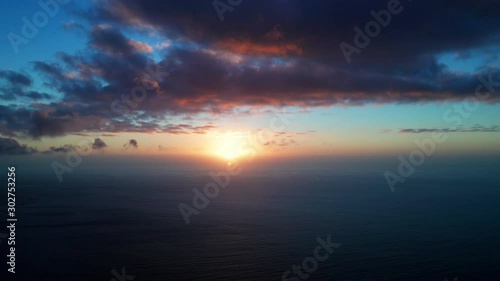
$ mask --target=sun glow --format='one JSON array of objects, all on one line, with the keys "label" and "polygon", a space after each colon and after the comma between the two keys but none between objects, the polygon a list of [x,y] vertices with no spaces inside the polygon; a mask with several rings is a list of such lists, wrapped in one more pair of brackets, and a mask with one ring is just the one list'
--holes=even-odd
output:
[{"label": "sun glow", "polygon": [[226,152],[224,156],[226,158],[224,159],[230,160],[234,160],[236,157],[236,153],[232,152],[234,151],[229,151],[227,152]]},{"label": "sun glow", "polygon": [[244,157],[246,155],[245,154],[235,148],[231,147],[224,146],[219,149],[218,149],[216,153],[215,153],[218,158],[221,158],[229,163],[237,160]]},{"label": "sun glow", "polygon": [[212,150],[212,154],[218,158],[228,162],[228,163],[236,161],[246,157],[249,153],[248,147],[248,135],[243,133],[239,133],[231,132],[233,133],[228,133],[217,136],[214,143],[214,147]]}]

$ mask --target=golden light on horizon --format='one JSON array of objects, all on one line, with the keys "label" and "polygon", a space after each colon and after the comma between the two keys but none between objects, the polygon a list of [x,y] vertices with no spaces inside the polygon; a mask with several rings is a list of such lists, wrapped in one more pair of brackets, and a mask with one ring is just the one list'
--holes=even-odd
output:
[{"label": "golden light on horizon", "polygon": [[218,135],[216,137],[213,144],[213,149],[211,149],[211,154],[216,157],[229,163],[239,160],[246,157],[248,153],[244,148],[248,141],[248,134],[239,132],[226,132],[226,133]]},{"label": "golden light on horizon", "polygon": [[226,145],[224,145],[219,148],[215,150],[215,156],[229,163],[233,162],[245,156],[243,152],[238,151],[235,147]]}]

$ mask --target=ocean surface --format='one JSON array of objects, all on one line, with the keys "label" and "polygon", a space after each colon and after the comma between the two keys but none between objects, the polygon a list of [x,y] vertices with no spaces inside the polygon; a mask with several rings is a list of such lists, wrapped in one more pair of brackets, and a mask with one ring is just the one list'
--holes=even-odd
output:
[{"label": "ocean surface", "polygon": [[[224,171],[224,166],[208,168],[143,161],[117,161],[113,163],[86,160],[60,183],[48,164],[17,164],[17,181],[16,274],[7,280],[55,281],[60,280],[91,281],[162,280],[282,280],[283,273],[312,256],[319,238],[341,244],[326,260],[318,262],[316,268],[307,274],[307,280],[455,280],[500,280],[500,186],[498,165],[478,165],[468,162],[461,166],[452,161],[447,164],[430,164],[417,168],[417,172],[391,192],[383,176],[384,170],[397,168],[398,161],[377,165],[375,160],[372,164],[343,163],[314,165],[291,164],[285,167],[277,165],[243,167],[242,173],[230,177],[230,183],[218,193],[199,214],[190,216],[190,223],[186,224],[179,209],[180,202],[193,207],[194,187],[202,191],[206,184],[214,181],[208,173]],[[122,273],[123,268],[128,278],[118,278],[112,273]],[[291,273],[287,280],[305,280]],[[0,244],[5,261],[6,241]],[[2,221],[6,218],[2,206]]]}]

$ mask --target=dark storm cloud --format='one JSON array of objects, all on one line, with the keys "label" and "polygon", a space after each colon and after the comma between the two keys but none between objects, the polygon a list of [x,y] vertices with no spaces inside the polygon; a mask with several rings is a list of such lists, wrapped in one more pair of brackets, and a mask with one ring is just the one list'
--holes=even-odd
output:
[{"label": "dark storm cloud", "polygon": [[57,64],[44,62],[40,61],[35,61],[37,62],[33,62],[34,71],[35,70],[43,74],[45,74],[55,80],[65,80],[65,77],[66,78]]},{"label": "dark storm cloud", "polygon": [[34,111],[31,116],[32,125],[29,129],[29,133],[32,137],[36,139],[45,136],[49,136],[54,137],[63,135],[74,130],[78,130],[77,118],[71,115],[62,115],[57,112],[41,111]]},{"label": "dark storm cloud", "polygon": [[[338,46],[342,41],[351,42],[354,36],[353,26],[363,27],[366,23],[373,19],[369,11],[387,9],[388,0],[366,1],[360,5],[348,0],[332,1],[264,1],[245,1],[231,12],[225,15],[226,20],[221,23],[212,5],[212,1],[158,1],[152,0],[138,1],[127,0],[123,1],[100,1],[87,16],[91,21],[117,23],[127,26],[150,28],[160,31],[169,36],[186,37],[201,43],[225,46],[230,49],[251,50],[260,50],[264,55],[273,46],[285,47],[294,44],[298,45],[304,56],[334,62],[346,62]],[[401,1],[403,11],[398,15],[393,15],[389,26],[375,39],[373,43],[360,58],[364,65],[403,65],[409,62],[419,62],[423,56],[447,50],[461,50],[499,43],[499,33],[498,26],[500,20],[497,16],[500,11],[498,1],[490,0],[469,1],[465,0],[428,1]],[[244,44],[254,47],[241,48]]]},{"label": "dark storm cloud", "polygon": [[[58,53],[56,61],[33,61],[33,75],[41,76],[45,87],[62,96],[49,104],[32,103],[23,108],[9,108],[0,113],[0,131],[5,135],[28,134],[35,138],[97,131],[102,118],[112,119],[114,127],[108,133],[131,132],[185,134],[204,134],[213,125],[164,124],[168,116],[203,113],[224,114],[238,114],[238,106],[358,106],[366,104],[458,101],[473,95],[482,82],[482,92],[492,92],[487,102],[498,102],[500,71],[496,62],[500,40],[500,6],[497,1],[486,0],[472,1],[401,1],[402,13],[391,16],[391,20],[360,54],[352,54],[352,62],[348,64],[339,46],[341,42],[353,43],[355,25],[363,29],[373,18],[369,11],[387,9],[388,0],[366,1],[361,5],[346,0],[330,1],[244,1],[232,11],[224,14],[224,22],[220,21],[211,1],[200,1],[111,0],[95,2],[90,10],[78,12],[89,25],[82,25],[75,21],[70,25],[86,26],[87,45],[75,54]],[[0,97],[5,100],[23,97],[35,100],[51,99],[50,95],[30,89],[33,79],[28,74],[10,71],[0,71],[0,77],[6,84],[0,90]],[[455,54],[456,59],[466,60],[474,55],[486,60],[482,66],[469,72],[457,72],[440,62],[438,56],[449,53]],[[128,37],[135,32],[154,40],[172,40],[172,46],[152,56],[152,46]],[[138,86],[146,88],[146,98],[139,103],[130,101],[131,91]],[[169,74],[167,79],[157,81],[151,71],[160,68]],[[129,103],[124,111],[113,110],[112,105],[118,100],[122,104]]]},{"label": "dark storm cloud", "polygon": [[83,54],[73,55],[62,53],[57,54],[61,63],[49,63],[41,61],[33,62],[34,70],[43,75],[47,84],[65,95],[65,100],[72,101],[82,101],[87,103],[98,102],[97,106],[106,105],[108,110],[112,101],[124,94],[130,94],[133,88],[139,85],[146,84],[145,78],[149,69],[156,67],[152,60],[141,51],[141,45],[128,40],[117,30],[109,28],[94,28],[90,31],[88,48]]},{"label": "dark storm cloud", "polygon": [[26,98],[32,100],[50,99],[51,97],[49,94],[37,91],[31,90],[29,88],[32,84],[32,80],[29,75],[14,71],[0,71],[0,81],[4,81],[8,83],[1,85],[0,83],[0,99],[8,101],[12,101],[18,98]]},{"label": "dark storm cloud", "polygon": [[29,109],[22,107],[9,106],[5,106],[0,104],[0,134],[7,136],[14,136],[18,133],[27,133],[27,131],[31,125],[31,121],[30,118],[31,112]]},{"label": "dark storm cloud", "polygon": [[103,25],[98,25],[93,27],[90,32],[90,40],[89,44],[95,48],[111,54],[128,56],[136,52],[144,52],[149,53],[153,50],[148,45],[131,40],[128,39],[118,30],[109,26]]},{"label": "dark storm cloud", "polygon": [[[61,104],[53,104],[49,106],[43,106],[35,110],[33,109],[9,107],[0,105],[0,134],[7,136],[13,136],[28,135],[37,140],[43,136],[54,137],[70,134],[88,136],[90,132],[100,131],[100,127],[103,117],[110,113],[110,109],[103,105],[103,108],[87,106],[80,106]],[[112,127],[102,136],[110,136],[110,133],[130,132],[147,133],[193,134],[204,134],[216,126],[209,124],[198,126],[187,124],[161,124],[165,119],[164,115],[155,116],[148,116],[148,121],[146,122],[136,115],[121,116],[119,120],[115,120]]]},{"label": "dark storm cloud", "polygon": [[26,75],[18,72],[12,71],[0,71],[0,78],[1,78],[7,81],[12,85],[26,86],[30,86],[32,82],[29,76]]},{"label": "dark storm cloud", "polygon": [[37,151],[36,150],[32,148],[30,148],[25,145],[20,144],[17,140],[10,138],[6,138],[0,137],[0,155],[10,155],[31,154]]},{"label": "dark storm cloud", "polygon": [[[255,1],[242,3],[233,12],[225,14],[226,21],[221,23],[210,1],[167,2],[147,1],[102,1],[86,16],[90,22],[112,24],[144,30],[155,30],[170,38],[178,38],[201,45],[202,49],[172,49],[165,60],[181,62],[175,66],[169,85],[161,85],[163,90],[171,96],[170,102],[155,102],[165,110],[193,112],[206,111],[219,113],[238,105],[296,105],[305,106],[358,105],[373,103],[456,100],[472,94],[478,83],[476,76],[490,74],[499,75],[498,69],[488,69],[485,73],[457,74],[437,61],[437,55],[447,52],[466,52],[470,50],[494,48],[500,41],[499,18],[495,16],[500,9],[493,1],[423,1],[417,3],[402,1],[403,12],[399,15],[392,15],[391,22],[351,64],[347,64],[339,45],[343,41],[353,44],[354,26],[363,26],[373,18],[369,11],[387,9],[387,1],[374,1],[356,5],[349,1]],[[242,55],[243,63],[232,63],[225,57],[227,53]],[[175,107],[182,102],[182,108]]]},{"label": "dark storm cloud", "polygon": [[102,139],[98,138],[96,138],[94,141],[93,145],[92,143],[92,148],[95,149],[102,149],[108,146],[106,144]]},{"label": "dark storm cloud", "polygon": [[0,87],[0,99],[2,99],[8,101],[13,101],[19,99],[26,98],[34,101],[41,100],[45,99],[48,100],[52,99],[52,96],[46,93],[35,91],[29,90],[25,90],[21,88],[14,88],[16,87],[8,88]]}]

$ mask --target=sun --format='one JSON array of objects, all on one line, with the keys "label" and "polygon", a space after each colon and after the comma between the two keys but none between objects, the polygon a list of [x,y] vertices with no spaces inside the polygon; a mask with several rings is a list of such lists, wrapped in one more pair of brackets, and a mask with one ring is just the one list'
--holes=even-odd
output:
[{"label": "sun", "polygon": [[229,164],[243,161],[247,159],[251,154],[252,150],[248,148],[250,140],[249,132],[236,132],[226,132],[221,134],[215,135],[210,144],[211,148],[209,153],[216,158]]},{"label": "sun", "polygon": [[233,163],[237,161],[244,156],[243,154],[238,152],[238,151],[226,148],[226,150],[220,150],[219,153],[217,153],[218,158],[222,158],[221,159],[229,164]]},{"label": "sun", "polygon": [[236,153],[232,151],[227,151],[224,155],[224,157],[225,159],[230,161],[236,159],[237,157]]}]

